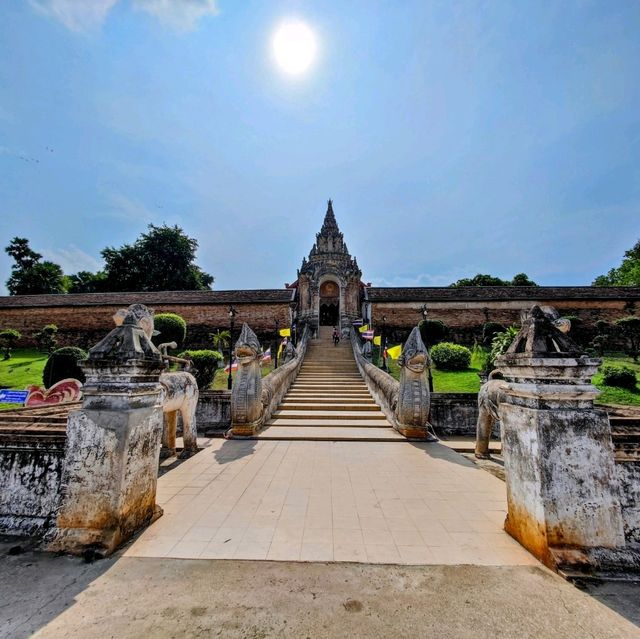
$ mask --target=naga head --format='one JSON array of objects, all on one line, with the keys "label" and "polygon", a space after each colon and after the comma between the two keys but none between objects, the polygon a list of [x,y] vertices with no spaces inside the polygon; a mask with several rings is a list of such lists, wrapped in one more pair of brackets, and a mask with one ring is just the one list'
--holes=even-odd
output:
[{"label": "naga head", "polygon": [[406,342],[398,359],[398,363],[401,367],[405,367],[414,372],[421,373],[430,365],[430,357],[423,341],[418,327],[414,327]]},{"label": "naga head", "polygon": [[242,326],[240,335],[235,345],[235,354],[240,363],[247,363],[262,356],[262,349],[257,337],[250,327],[245,322]]}]

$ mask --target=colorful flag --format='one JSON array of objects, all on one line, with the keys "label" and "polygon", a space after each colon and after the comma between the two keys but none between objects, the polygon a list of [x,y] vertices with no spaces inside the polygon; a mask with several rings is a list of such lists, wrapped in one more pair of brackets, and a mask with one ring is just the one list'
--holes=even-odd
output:
[{"label": "colorful flag", "polygon": [[281,354],[288,341],[286,338],[280,343],[278,350],[278,352],[277,354],[279,359],[281,356]]},{"label": "colorful flag", "polygon": [[374,331],[372,328],[371,330],[367,330],[362,332],[362,337],[366,340],[373,340],[374,338]]},{"label": "colorful flag", "polygon": [[353,319],[352,326],[357,327],[358,327],[362,326],[364,322],[362,318],[354,320]]},{"label": "colorful flag", "polygon": [[381,336],[375,336],[373,340],[373,344],[379,346],[381,346]]},{"label": "colorful flag", "polygon": [[393,359],[397,359],[401,356],[402,348],[401,344],[396,346],[392,347],[386,349],[387,355]]},{"label": "colorful flag", "polygon": [[269,348],[264,353],[262,359],[262,363],[270,363],[272,360],[271,353],[271,349]]},{"label": "colorful flag", "polygon": [[[231,371],[233,372],[237,371],[238,367],[238,363],[237,360],[234,360],[232,365],[231,367]],[[228,365],[224,368],[224,372],[228,374],[229,372],[229,365],[227,364]]]},{"label": "colorful flag", "polygon": [[369,330],[369,328],[368,324],[365,324],[358,329],[360,333],[364,333],[365,331]]},{"label": "colorful flag", "polygon": [[280,337],[290,337],[291,335],[291,329],[289,328],[283,328],[285,329],[280,329],[279,332]]}]

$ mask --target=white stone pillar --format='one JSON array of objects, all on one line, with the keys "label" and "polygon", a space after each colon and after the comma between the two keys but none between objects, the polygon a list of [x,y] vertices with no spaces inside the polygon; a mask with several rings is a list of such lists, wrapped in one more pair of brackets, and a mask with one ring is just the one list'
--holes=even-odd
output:
[{"label": "white stone pillar", "polygon": [[122,324],[91,350],[83,366],[86,376],[82,408],[69,415],[61,498],[55,530],[48,549],[76,554],[92,549],[102,554],[109,554],[161,512],[155,503],[158,466],[163,423],[159,378],[163,365],[160,354],[132,315],[128,315]]},{"label": "white stone pillar", "polygon": [[550,318],[539,307],[534,307],[508,352],[497,360],[497,364],[508,383],[504,401],[500,406],[508,502],[508,513],[505,530],[548,566],[588,563],[588,550],[599,548],[619,548],[625,545],[609,420],[605,410],[594,408],[593,401],[599,392],[590,382],[601,361],[581,354],[577,346],[557,329]]}]

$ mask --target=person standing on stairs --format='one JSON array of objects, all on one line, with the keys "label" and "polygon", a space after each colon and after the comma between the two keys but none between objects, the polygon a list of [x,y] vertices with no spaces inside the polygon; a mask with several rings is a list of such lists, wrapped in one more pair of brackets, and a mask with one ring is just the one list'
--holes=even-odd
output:
[{"label": "person standing on stairs", "polygon": [[337,346],[340,340],[340,336],[338,331],[337,326],[334,326],[333,334],[333,338],[334,346]]}]

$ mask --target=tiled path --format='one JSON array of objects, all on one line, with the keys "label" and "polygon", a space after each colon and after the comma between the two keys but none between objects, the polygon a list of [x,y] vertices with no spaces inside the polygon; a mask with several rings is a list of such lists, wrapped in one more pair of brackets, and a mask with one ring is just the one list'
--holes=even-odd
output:
[{"label": "tiled path", "polygon": [[506,509],[505,487],[502,482],[442,445],[421,443],[290,441],[232,441],[209,439],[206,449],[159,479],[158,501],[166,513],[127,548],[126,556],[188,558],[218,558],[423,564],[532,565],[538,562],[502,530]]}]

